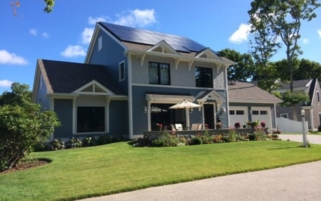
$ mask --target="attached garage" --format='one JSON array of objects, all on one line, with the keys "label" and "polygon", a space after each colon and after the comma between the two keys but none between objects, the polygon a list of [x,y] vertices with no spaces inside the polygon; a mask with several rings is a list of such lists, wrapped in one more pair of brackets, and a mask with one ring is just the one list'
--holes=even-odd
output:
[{"label": "attached garage", "polygon": [[234,127],[235,122],[239,122],[242,126],[247,122],[252,121],[250,122],[256,121],[265,122],[269,132],[277,128],[275,106],[282,101],[278,98],[265,91],[251,83],[247,82],[231,81],[228,84],[229,120],[229,126]]},{"label": "attached garage", "polygon": [[272,128],[272,125],[271,120],[272,120],[270,108],[268,107],[251,107],[251,117],[252,121],[266,122],[265,123],[267,128]]},{"label": "attached garage", "polygon": [[230,126],[234,126],[235,123],[238,122],[242,125],[249,121],[248,118],[248,107],[236,107],[230,106],[229,110],[230,120]]}]

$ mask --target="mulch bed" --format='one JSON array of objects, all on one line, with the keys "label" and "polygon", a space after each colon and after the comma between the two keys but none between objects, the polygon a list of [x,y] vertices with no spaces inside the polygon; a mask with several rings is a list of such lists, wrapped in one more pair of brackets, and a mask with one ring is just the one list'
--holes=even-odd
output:
[{"label": "mulch bed", "polygon": [[19,162],[14,168],[0,172],[0,176],[2,174],[6,174],[23,170],[32,168],[41,166],[50,163],[50,161],[49,160],[41,159],[33,159],[31,160],[27,160]]}]

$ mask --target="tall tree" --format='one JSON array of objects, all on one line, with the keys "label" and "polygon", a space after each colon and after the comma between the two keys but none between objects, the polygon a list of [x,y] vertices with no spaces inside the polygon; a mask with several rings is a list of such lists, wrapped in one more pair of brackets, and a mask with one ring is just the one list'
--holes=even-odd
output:
[{"label": "tall tree", "polygon": [[[317,0],[253,0],[251,3],[251,8],[248,12],[250,18],[251,28],[251,32],[257,34],[263,39],[267,38],[274,39],[269,41],[264,48],[268,48],[280,46],[282,41],[285,46],[286,50],[286,58],[288,62],[288,68],[290,84],[290,90],[293,91],[293,59],[297,58],[298,55],[303,53],[297,43],[300,35],[301,22],[305,20],[309,21],[316,17],[315,11],[320,5]],[[263,43],[265,41],[260,41]]]},{"label": "tall tree", "polygon": [[298,65],[298,67],[296,71],[294,72],[293,77],[294,80],[300,80],[305,79],[318,78],[318,80],[321,80],[321,64],[317,62],[312,61],[305,59],[301,59]]},{"label": "tall tree", "polygon": [[228,79],[232,80],[236,80],[245,81],[252,78],[253,76],[254,67],[254,63],[251,55],[249,54],[242,54],[234,50],[230,49],[224,49],[220,51],[219,50],[219,55],[223,56],[235,62],[235,64],[230,66],[228,69]]}]

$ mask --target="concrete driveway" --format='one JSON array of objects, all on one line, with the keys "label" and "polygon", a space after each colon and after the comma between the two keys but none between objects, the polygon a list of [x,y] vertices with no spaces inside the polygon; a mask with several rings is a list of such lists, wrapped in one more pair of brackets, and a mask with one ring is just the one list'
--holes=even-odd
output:
[{"label": "concrete driveway", "polygon": [[[195,181],[171,185],[150,188],[146,189],[100,197],[85,199],[88,201],[149,201],[166,201],[170,200],[181,201],[193,201],[197,200],[208,201],[232,201],[236,200],[241,201],[273,201],[271,200],[285,201],[302,200],[317,201],[321,200],[321,161],[315,162],[261,171],[231,175]],[[280,138],[293,141],[302,141],[302,135],[280,135]],[[311,144],[321,144],[321,136],[308,135],[308,139]]]}]

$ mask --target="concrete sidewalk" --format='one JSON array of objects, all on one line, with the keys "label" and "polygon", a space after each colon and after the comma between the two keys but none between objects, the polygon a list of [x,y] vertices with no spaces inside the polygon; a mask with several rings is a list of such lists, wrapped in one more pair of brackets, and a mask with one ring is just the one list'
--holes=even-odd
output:
[{"label": "concrete sidewalk", "polygon": [[[241,201],[269,201],[273,200],[284,201],[302,200],[317,201],[321,200],[321,161],[268,170],[245,173],[231,175],[183,183],[171,185],[156,187],[124,193],[87,199],[84,200],[89,201],[164,201],[173,200],[178,201],[193,201],[197,200],[208,201],[232,201],[236,200]],[[302,135],[280,135],[280,139],[302,142]],[[313,135],[309,135],[308,137],[310,144],[321,144],[321,136]]]}]

